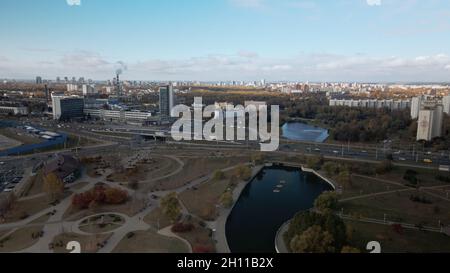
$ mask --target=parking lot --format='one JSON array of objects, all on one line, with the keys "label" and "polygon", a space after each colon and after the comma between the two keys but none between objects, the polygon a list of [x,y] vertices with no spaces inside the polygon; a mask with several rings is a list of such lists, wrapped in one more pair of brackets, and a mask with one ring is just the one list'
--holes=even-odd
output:
[{"label": "parking lot", "polygon": [[17,185],[18,184],[22,181],[24,172],[23,169],[20,169],[14,166],[10,166],[10,165],[4,162],[0,162],[0,193],[3,192],[10,192],[14,190]]}]

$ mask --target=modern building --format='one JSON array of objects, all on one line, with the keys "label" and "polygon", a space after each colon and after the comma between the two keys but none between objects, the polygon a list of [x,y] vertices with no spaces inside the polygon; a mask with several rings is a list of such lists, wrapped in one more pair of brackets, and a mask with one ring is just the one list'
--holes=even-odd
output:
[{"label": "modern building", "polygon": [[52,95],[52,99],[53,115],[54,120],[66,120],[78,118],[82,118],[84,115],[83,111],[84,109],[84,98],[73,96],[66,96]]},{"label": "modern building", "polygon": [[149,112],[134,111],[114,110],[110,110],[90,108],[84,108],[84,114],[92,118],[95,118],[107,121],[131,122],[141,123],[141,124],[151,119],[153,114]]},{"label": "modern building", "polygon": [[172,109],[173,109],[174,105],[175,98],[173,90],[173,88],[170,84],[166,86],[161,86],[159,89],[159,98],[160,114],[162,118],[170,118]]},{"label": "modern building", "polygon": [[42,77],[38,76],[36,78],[36,84],[42,84],[43,82]]},{"label": "modern building", "polygon": [[443,108],[442,104],[439,104],[435,101],[428,100],[428,101],[423,102],[419,113],[418,121],[417,140],[420,141],[430,141],[434,139],[442,136],[443,118]]}]

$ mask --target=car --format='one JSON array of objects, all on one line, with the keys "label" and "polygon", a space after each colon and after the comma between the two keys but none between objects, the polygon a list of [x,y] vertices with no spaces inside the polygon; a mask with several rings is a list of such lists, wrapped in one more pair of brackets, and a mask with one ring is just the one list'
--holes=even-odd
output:
[{"label": "car", "polygon": [[5,188],[3,191],[3,192],[8,193],[8,192],[12,192],[13,189],[9,188]]},{"label": "car", "polygon": [[401,157],[400,156],[399,161],[406,161],[406,158]]},{"label": "car", "polygon": [[364,150],[360,152],[363,153],[365,154],[368,153],[366,150]]},{"label": "car", "polygon": [[318,148],[315,148],[314,151],[318,152],[322,151]]},{"label": "car", "polygon": [[339,151],[336,150],[332,152],[335,154],[339,154]]},{"label": "car", "polygon": [[3,165],[5,165],[5,162],[0,162],[0,166]]},{"label": "car", "polygon": [[434,162],[430,159],[424,159],[424,161],[423,159],[424,163],[427,163],[430,164]]}]

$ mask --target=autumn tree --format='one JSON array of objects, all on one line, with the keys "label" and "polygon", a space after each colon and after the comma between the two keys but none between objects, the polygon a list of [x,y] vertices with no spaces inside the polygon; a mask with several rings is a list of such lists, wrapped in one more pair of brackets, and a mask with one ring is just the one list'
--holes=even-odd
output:
[{"label": "autumn tree", "polygon": [[54,201],[59,198],[62,194],[64,190],[64,184],[61,180],[55,173],[52,172],[48,174],[43,178],[43,188],[44,192],[46,192],[51,200]]},{"label": "autumn tree", "polygon": [[251,168],[245,165],[240,165],[242,166],[237,167],[235,171],[235,175],[240,179],[245,181],[250,179],[252,174]]},{"label": "autumn tree", "polygon": [[297,253],[331,253],[335,251],[335,249],[333,245],[334,241],[333,237],[328,231],[324,231],[320,226],[316,225],[311,227],[301,234],[294,237],[291,242],[290,245],[292,252]]},{"label": "autumn tree", "polygon": [[181,207],[176,193],[174,192],[169,194],[162,198],[161,202],[161,206],[164,213],[170,220],[174,222],[180,217],[181,213]]},{"label": "autumn tree", "polygon": [[221,203],[223,207],[228,208],[230,208],[233,204],[234,200],[233,199],[233,195],[231,191],[225,191],[227,192],[223,193],[220,199],[220,203]]},{"label": "autumn tree", "polygon": [[350,172],[346,170],[342,170],[336,178],[336,182],[343,186],[352,187],[352,178]]},{"label": "autumn tree", "polygon": [[323,214],[328,214],[330,213],[337,208],[338,204],[338,198],[336,193],[331,191],[327,192],[324,192],[315,200],[314,204],[314,208],[319,212]]},{"label": "autumn tree", "polygon": [[224,179],[225,177],[225,176],[224,172],[220,170],[216,170],[213,175],[212,177],[213,181],[219,181]]}]

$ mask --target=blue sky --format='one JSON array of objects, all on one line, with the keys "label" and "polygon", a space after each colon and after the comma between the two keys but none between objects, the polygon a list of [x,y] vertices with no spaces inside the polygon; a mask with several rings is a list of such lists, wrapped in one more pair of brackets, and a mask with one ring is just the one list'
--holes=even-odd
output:
[{"label": "blue sky", "polygon": [[119,60],[125,62],[128,68],[123,77],[128,79],[159,80],[253,80],[264,78],[271,80],[352,81],[450,81],[450,1],[442,0],[218,0],[1,0],[0,13],[0,78],[32,78],[38,75],[52,79],[57,76],[81,76],[98,79],[111,78]]}]

